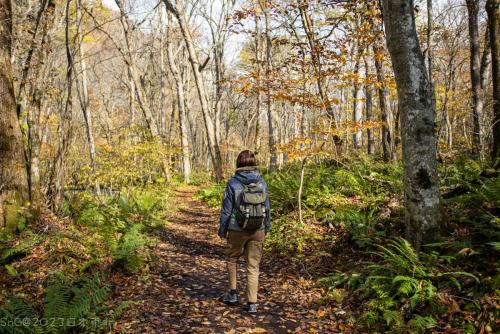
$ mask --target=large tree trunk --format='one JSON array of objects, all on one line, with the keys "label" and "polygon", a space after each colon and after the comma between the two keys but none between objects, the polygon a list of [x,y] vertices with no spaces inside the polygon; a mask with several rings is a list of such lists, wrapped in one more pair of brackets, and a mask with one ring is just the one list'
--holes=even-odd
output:
[{"label": "large tree trunk", "polygon": [[12,54],[12,15],[11,0],[0,0],[0,228],[6,226],[13,227],[17,226],[19,210],[28,198],[28,180],[21,131],[18,122],[16,111],[16,102],[14,92],[11,58]]},{"label": "large tree trunk", "polygon": [[419,249],[423,241],[435,237],[439,229],[439,206],[440,198],[436,154],[435,115],[432,102],[432,94],[427,76],[424,58],[419,43],[415,27],[414,4],[413,0],[383,0],[383,11],[387,37],[387,45],[390,53],[395,74],[401,118],[401,132],[403,148],[404,178],[405,208],[407,228],[406,236],[415,248]]},{"label": "large tree trunk", "polygon": [[488,0],[486,6],[488,17],[488,24],[491,53],[492,74],[493,88],[493,97],[494,101],[493,110],[493,146],[491,154],[491,159],[493,164],[496,168],[500,168],[500,83],[499,54],[499,50],[500,44],[499,40],[500,30],[500,0]]},{"label": "large tree trunk", "polygon": [[195,80],[196,86],[204,120],[208,144],[208,150],[214,169],[216,180],[220,181],[223,177],[221,155],[219,145],[216,139],[215,128],[214,123],[210,115],[209,107],[207,97],[207,93],[204,81],[202,77],[199,58],[194,45],[191,34],[188,28],[184,13],[178,1],[175,5],[169,0],[163,0],[168,10],[176,17],[189,55],[189,59]]},{"label": "large tree trunk", "polygon": [[469,41],[470,45],[470,70],[471,82],[472,104],[472,113],[471,113],[473,132],[473,152],[479,157],[481,157],[482,149],[481,125],[480,120],[483,108],[483,100],[481,88],[480,61],[480,54],[479,31],[478,22],[479,4],[479,0],[466,0],[468,15]]}]

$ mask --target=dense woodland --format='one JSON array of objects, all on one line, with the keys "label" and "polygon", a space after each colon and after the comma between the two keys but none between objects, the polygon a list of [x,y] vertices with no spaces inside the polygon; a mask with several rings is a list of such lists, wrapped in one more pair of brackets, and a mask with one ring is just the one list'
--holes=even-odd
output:
[{"label": "dense woodland", "polygon": [[[500,72],[499,67],[500,1],[493,0],[0,0],[0,333],[490,333],[499,332],[500,286]],[[217,214],[227,178],[234,172],[235,158],[242,149],[254,150],[270,190],[273,226],[266,242],[265,285],[262,302],[269,316],[254,319],[218,304],[211,287],[205,286],[198,295],[190,293],[213,278],[221,293],[225,276],[213,254],[222,254],[223,242],[216,237]],[[181,265],[192,265],[189,280]]]}]

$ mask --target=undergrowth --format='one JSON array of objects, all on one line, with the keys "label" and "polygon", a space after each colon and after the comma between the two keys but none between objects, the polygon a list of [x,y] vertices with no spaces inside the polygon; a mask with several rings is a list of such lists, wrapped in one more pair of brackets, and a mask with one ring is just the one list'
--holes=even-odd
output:
[{"label": "undergrowth", "polygon": [[[35,288],[34,295],[45,298],[43,302],[34,300],[32,296],[2,290],[0,297],[0,333],[104,333],[110,330],[115,320],[127,306],[129,302],[115,303],[106,302],[110,286],[101,278],[113,271],[128,275],[140,272],[146,274],[148,262],[152,260],[150,250],[156,243],[156,230],[165,224],[165,214],[169,207],[169,192],[163,184],[137,187],[127,187],[111,196],[103,195],[98,196],[89,192],[81,192],[68,196],[63,207],[63,217],[48,217],[48,225],[30,226],[20,233],[4,233],[0,242],[0,263],[5,271],[3,282],[13,285],[24,284],[28,290]],[[39,279],[41,271],[45,273],[43,282]]]},{"label": "undergrowth", "polygon": [[[494,319],[498,318],[500,282],[498,259],[500,244],[500,176],[482,176],[483,166],[472,160],[462,157],[451,163],[441,165],[439,169],[442,193],[452,192],[453,196],[442,200],[444,223],[449,231],[433,244],[424,245],[422,252],[418,253],[401,237],[404,233],[403,190],[403,168],[397,164],[389,164],[362,156],[350,161],[317,161],[306,165],[303,194],[303,222],[299,221],[297,211],[300,168],[298,164],[285,165],[281,170],[263,176],[269,185],[273,222],[272,229],[266,240],[267,250],[299,257],[319,255],[330,249],[334,259],[337,252],[359,254],[346,263],[339,263],[334,273],[319,279],[318,283],[325,288],[325,295],[317,302],[340,304],[349,311],[345,321],[357,332],[420,333],[452,330],[468,333],[497,330]],[[225,184],[212,184],[200,191],[198,197],[214,207],[220,206]]]}]

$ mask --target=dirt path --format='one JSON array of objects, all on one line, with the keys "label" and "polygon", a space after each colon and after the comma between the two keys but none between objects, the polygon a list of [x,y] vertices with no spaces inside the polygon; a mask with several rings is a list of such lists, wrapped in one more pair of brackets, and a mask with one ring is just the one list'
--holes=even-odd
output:
[{"label": "dirt path", "polygon": [[[218,213],[194,198],[195,188],[176,189],[174,202],[178,209],[167,218],[170,222],[159,234],[160,241],[154,251],[155,260],[150,267],[149,274],[139,280],[132,278],[122,283],[115,293],[123,299],[141,300],[141,303],[131,306],[125,320],[121,320],[116,327],[117,332],[132,333],[333,333],[342,332],[343,327],[342,322],[335,319],[335,314],[340,311],[330,306],[318,306],[317,300],[321,297],[322,291],[314,288],[314,281],[295,276],[291,262],[266,254],[261,269],[259,303],[259,314],[255,316],[246,315],[239,307],[229,307],[218,301],[218,297],[225,291],[227,283],[223,253],[225,243],[217,237]],[[238,275],[240,295],[244,298],[246,287],[243,266],[241,264]]]}]

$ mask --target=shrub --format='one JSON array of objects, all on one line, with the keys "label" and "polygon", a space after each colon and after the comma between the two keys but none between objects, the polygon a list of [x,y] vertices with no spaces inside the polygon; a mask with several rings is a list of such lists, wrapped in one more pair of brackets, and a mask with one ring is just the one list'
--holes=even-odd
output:
[{"label": "shrub", "polygon": [[306,249],[314,247],[317,244],[324,239],[324,237],[313,224],[298,221],[292,214],[287,216],[280,216],[273,220],[273,224],[270,233],[266,239],[266,243],[268,247],[282,254],[288,254],[295,255],[303,253]]},{"label": "shrub", "polygon": [[216,184],[209,185],[209,187],[201,189],[197,194],[196,198],[203,201],[212,207],[220,207],[221,205],[226,185],[222,183]]}]

